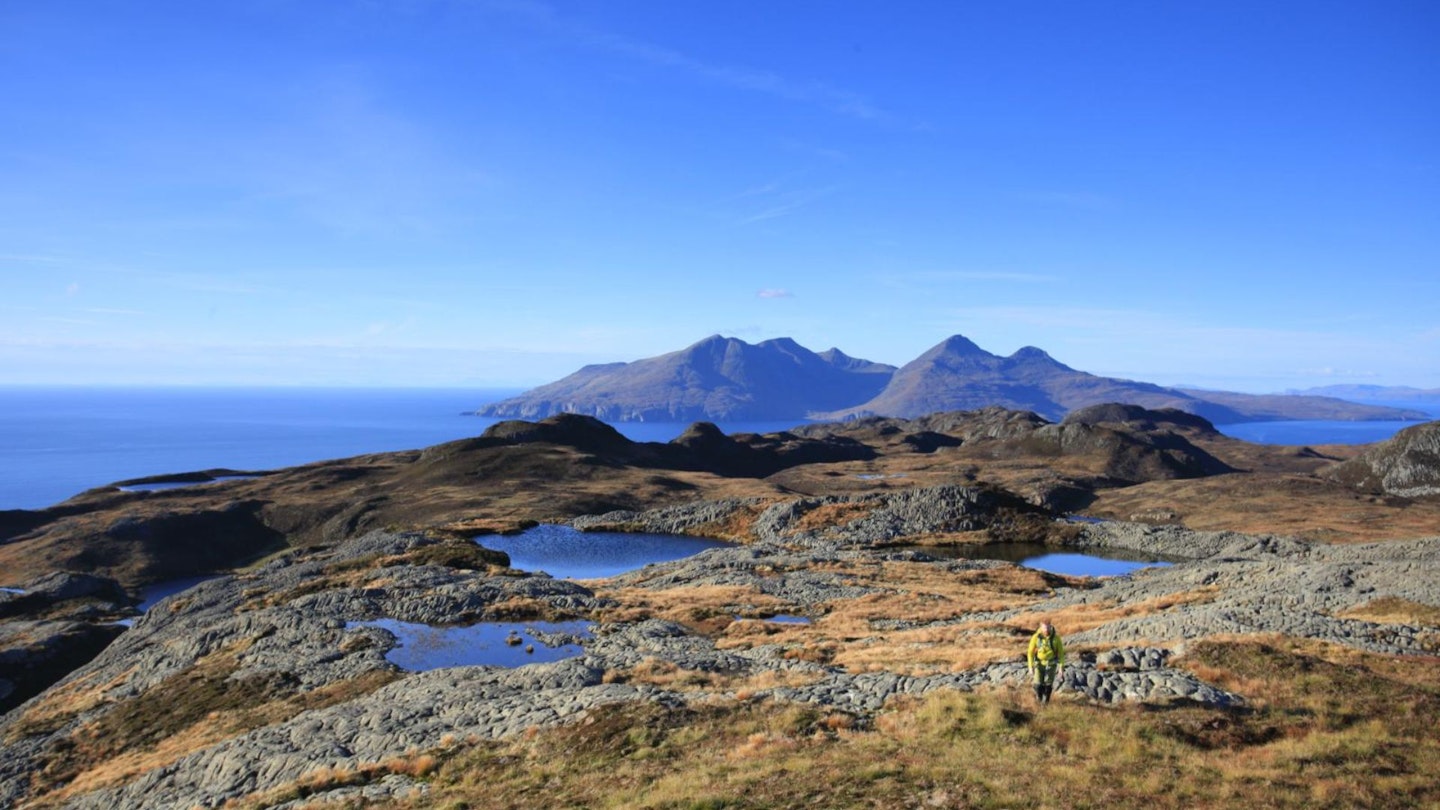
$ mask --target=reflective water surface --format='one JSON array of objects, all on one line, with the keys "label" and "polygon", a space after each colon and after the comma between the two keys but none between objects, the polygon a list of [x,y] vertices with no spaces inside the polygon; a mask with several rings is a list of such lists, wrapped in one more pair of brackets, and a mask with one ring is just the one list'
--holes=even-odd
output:
[{"label": "reflective water surface", "polygon": [[1124,575],[1145,567],[1161,567],[1173,564],[1173,560],[1126,549],[1090,549],[1083,552],[1057,552],[1054,547],[1029,543],[997,543],[941,547],[909,546],[900,547],[947,559],[990,559],[1010,562],[1034,569],[1065,575],[1102,577]]},{"label": "reflective water surface", "polygon": [[132,484],[116,487],[122,491],[130,492],[147,491],[158,491],[183,488],[203,486],[226,481],[255,479],[258,475],[232,475],[228,476],[218,476],[209,479],[197,481],[178,481]]},{"label": "reflective water surface", "polygon": [[177,594],[203,582],[220,576],[211,574],[180,578],[148,586],[141,590],[141,602],[135,607],[143,613],[147,611],[158,602],[170,596]]},{"label": "reflective water surface", "polygon": [[807,625],[812,623],[811,619],[805,616],[782,614],[777,614],[772,616],[755,618],[747,617],[736,617],[736,621],[747,621],[788,624],[798,624]]},{"label": "reflective water surface", "polygon": [[534,634],[567,634],[589,639],[589,621],[481,623],[467,626],[438,627],[383,618],[374,621],[351,623],[346,627],[373,626],[392,632],[400,644],[386,654],[387,660],[408,671],[424,671],[453,666],[480,665],[516,667],[528,664],[557,661],[583,654],[583,648],[577,644],[548,645]]},{"label": "reflective water surface", "polygon": [[709,549],[733,545],[720,541],[675,535],[633,533],[581,532],[564,525],[543,524],[516,535],[487,535],[474,538],[482,547],[505,552],[511,557],[511,567],[532,571],[542,571],[558,578],[585,579],[609,577],[641,568],[648,564],[682,559]]}]

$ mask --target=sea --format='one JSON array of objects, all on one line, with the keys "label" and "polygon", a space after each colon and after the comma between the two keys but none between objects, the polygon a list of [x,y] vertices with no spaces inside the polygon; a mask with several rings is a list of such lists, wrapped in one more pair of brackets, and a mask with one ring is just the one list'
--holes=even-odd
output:
[{"label": "sea", "polygon": [[[0,510],[45,508],[86,490],[133,478],[222,468],[240,471],[260,471],[370,453],[413,449],[478,435],[499,420],[472,415],[479,407],[520,393],[517,389],[478,388],[414,389],[126,387],[52,387],[0,386]],[[1345,422],[1313,421],[1248,423],[1222,426],[1224,433],[1251,441],[1288,445],[1357,444],[1384,440],[1414,422]],[[691,423],[616,422],[618,431],[635,441],[670,441]],[[718,423],[726,433],[778,431],[804,422],[792,421]],[[1407,404],[1440,417],[1436,403]]]},{"label": "sea", "polygon": [[[119,387],[0,386],[0,510],[45,508],[86,490],[133,478],[216,469],[260,471],[371,453],[415,449],[478,435],[500,420],[472,415],[479,407],[520,393],[520,389],[474,388],[434,389]],[[670,441],[692,423],[628,422],[614,426],[634,441]],[[717,423],[726,433],[779,431],[804,422],[796,421]]]}]

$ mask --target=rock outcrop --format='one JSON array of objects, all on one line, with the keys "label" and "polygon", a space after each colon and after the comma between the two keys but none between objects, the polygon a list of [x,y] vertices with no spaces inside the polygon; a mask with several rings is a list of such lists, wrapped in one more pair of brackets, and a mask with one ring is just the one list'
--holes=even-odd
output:
[{"label": "rock outcrop", "polygon": [[[1000,529],[1028,519],[1048,520],[1048,515],[1013,496],[990,488],[952,485],[862,495],[791,499],[763,506],[749,528],[753,538],[768,543],[836,544],[858,546],[883,546],[905,538],[945,532],[965,532],[994,527]],[[575,519],[574,526],[587,531],[634,531],[664,534],[704,534],[708,526],[734,524],[736,515],[757,508],[758,501],[702,502],[646,512],[618,511]],[[846,516],[835,520],[807,521],[806,516],[828,512]]]},{"label": "rock outcrop", "polygon": [[0,713],[7,711],[42,691],[95,657],[124,630],[118,621],[133,613],[132,601],[116,581],[95,575],[69,572],[56,572],[24,583],[20,588],[0,591],[0,631]]},{"label": "rock outcrop", "polygon": [[1332,479],[1368,492],[1410,498],[1440,496],[1440,420],[1402,429],[1392,438],[1365,451],[1358,457],[1336,466],[1325,473]]}]

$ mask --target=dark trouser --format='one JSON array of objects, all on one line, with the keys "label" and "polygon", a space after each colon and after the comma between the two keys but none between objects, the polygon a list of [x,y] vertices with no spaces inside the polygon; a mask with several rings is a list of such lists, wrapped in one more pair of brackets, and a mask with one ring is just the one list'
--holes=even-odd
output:
[{"label": "dark trouser", "polygon": [[1038,662],[1032,671],[1034,680],[1034,687],[1037,700],[1048,703],[1058,670],[1058,663],[1042,663]]}]

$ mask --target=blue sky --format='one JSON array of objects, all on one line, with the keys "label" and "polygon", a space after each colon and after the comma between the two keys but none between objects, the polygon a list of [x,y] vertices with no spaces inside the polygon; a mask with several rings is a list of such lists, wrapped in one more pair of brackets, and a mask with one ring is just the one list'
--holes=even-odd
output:
[{"label": "blue sky", "polygon": [[719,332],[753,342],[775,336],[899,365],[957,332],[998,354],[1035,344],[1076,368],[1112,376],[1255,392],[1352,382],[1440,387],[1440,3],[1426,2],[729,2],[725,3],[366,0],[0,1],[0,383],[529,386],[593,363],[653,357]]}]

